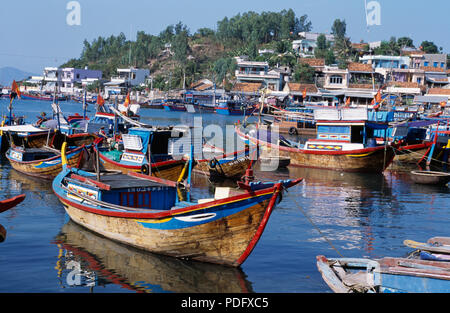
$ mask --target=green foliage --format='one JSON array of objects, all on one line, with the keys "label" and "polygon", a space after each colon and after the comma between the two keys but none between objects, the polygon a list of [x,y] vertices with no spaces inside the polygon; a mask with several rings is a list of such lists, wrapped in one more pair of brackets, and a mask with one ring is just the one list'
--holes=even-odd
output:
[{"label": "green foliage", "polygon": [[341,39],[345,37],[346,33],[346,24],[345,20],[336,19],[333,24],[332,27],[332,33],[337,39]]},{"label": "green foliage", "polygon": [[313,68],[307,64],[301,63],[300,63],[295,66],[293,74],[293,80],[294,82],[303,83],[314,83],[315,73],[315,72],[314,68]]},{"label": "green foliage", "polygon": [[427,41],[423,41],[421,44],[421,49],[426,53],[431,54],[435,54],[439,53],[438,48],[433,42]]},{"label": "green foliage", "polygon": [[400,37],[402,38],[398,38],[397,43],[400,47],[407,47],[414,48],[413,41],[411,38],[407,37]]}]

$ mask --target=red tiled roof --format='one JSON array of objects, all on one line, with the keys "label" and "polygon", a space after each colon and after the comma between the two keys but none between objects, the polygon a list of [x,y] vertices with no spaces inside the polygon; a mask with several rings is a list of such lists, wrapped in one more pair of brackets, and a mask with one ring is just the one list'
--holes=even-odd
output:
[{"label": "red tiled roof", "polygon": [[262,87],[262,83],[236,83],[233,88],[232,90],[234,91],[247,92],[256,92]]},{"label": "red tiled roof", "polygon": [[432,88],[428,90],[428,94],[439,95],[446,95],[450,96],[450,89],[440,88]]},{"label": "red tiled roof", "polygon": [[317,87],[313,84],[292,83],[288,83],[288,85],[289,91],[294,92],[303,92],[305,89],[306,87],[306,91],[310,93],[317,93],[318,91]]},{"label": "red tiled roof", "polygon": [[423,66],[419,68],[423,70],[426,72],[444,72],[444,69],[443,68],[428,66]]},{"label": "red tiled roof", "polygon": [[351,72],[373,72],[372,65],[354,62],[348,64],[348,70]]},{"label": "red tiled roof", "polygon": [[392,81],[391,83],[390,81],[388,85],[392,87],[407,88],[419,88],[419,83],[415,82],[406,82],[396,81]]},{"label": "red tiled roof", "polygon": [[301,58],[299,61],[300,63],[307,64],[313,67],[320,67],[325,66],[325,61],[324,59],[310,58]]},{"label": "red tiled roof", "polygon": [[371,90],[373,89],[373,85],[371,84],[349,84],[348,88],[353,89],[371,89]]},{"label": "red tiled roof", "polygon": [[354,49],[362,50],[366,48],[367,47],[369,47],[369,44],[367,43],[353,43],[351,44]]}]

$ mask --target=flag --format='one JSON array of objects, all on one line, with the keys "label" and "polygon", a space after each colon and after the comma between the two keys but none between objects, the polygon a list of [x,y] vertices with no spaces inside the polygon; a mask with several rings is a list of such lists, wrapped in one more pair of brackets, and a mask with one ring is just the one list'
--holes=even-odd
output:
[{"label": "flag", "polygon": [[304,100],[306,98],[307,94],[306,88],[304,89],[302,95]]},{"label": "flag", "polygon": [[349,97],[347,97],[346,102],[346,106],[349,106],[351,101],[351,98]]},{"label": "flag", "polygon": [[103,106],[105,102],[100,93],[99,93],[97,97],[97,103],[99,106]]},{"label": "flag", "polygon": [[14,98],[15,99],[16,97],[20,98],[21,96],[20,90],[15,80],[14,80],[11,86],[10,101],[11,104]]},{"label": "flag", "polygon": [[381,97],[381,93],[379,89],[376,95],[376,98],[375,99],[377,103],[381,103],[382,99]]},{"label": "flag", "polygon": [[127,109],[130,103],[130,94],[128,91],[128,93],[125,100],[124,105]]}]

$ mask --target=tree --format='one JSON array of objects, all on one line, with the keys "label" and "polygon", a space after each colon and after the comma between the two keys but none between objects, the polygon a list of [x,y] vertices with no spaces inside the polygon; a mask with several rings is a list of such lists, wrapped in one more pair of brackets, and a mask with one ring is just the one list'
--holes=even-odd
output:
[{"label": "tree", "polygon": [[407,37],[400,37],[402,38],[398,38],[397,43],[400,47],[409,47],[414,48],[413,41],[411,38]]},{"label": "tree", "polygon": [[345,37],[346,33],[346,24],[345,20],[336,19],[333,24],[332,27],[332,34],[339,39],[341,39]]},{"label": "tree", "polygon": [[421,50],[428,54],[436,54],[440,52],[438,52],[438,48],[433,42],[427,41],[423,41],[420,46]]},{"label": "tree", "polygon": [[294,82],[303,83],[314,83],[315,73],[315,72],[314,68],[313,68],[307,64],[303,63],[300,63],[295,66],[294,71],[293,78]]}]

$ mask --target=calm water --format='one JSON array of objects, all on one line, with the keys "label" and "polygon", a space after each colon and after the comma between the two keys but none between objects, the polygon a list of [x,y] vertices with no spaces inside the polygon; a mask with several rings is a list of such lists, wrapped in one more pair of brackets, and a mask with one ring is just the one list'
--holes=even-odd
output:
[{"label": "calm water", "polygon": [[[13,170],[3,156],[0,169],[1,179],[0,199],[26,193],[25,201],[9,211],[0,214],[0,223],[7,231],[6,239],[0,245],[0,292],[248,292],[319,293],[330,292],[317,270],[315,262],[316,255],[376,258],[386,256],[405,256],[410,250],[401,243],[406,239],[424,241],[433,236],[450,236],[448,229],[450,188],[421,186],[412,183],[406,172],[388,172],[377,175],[340,173],[329,171],[295,168],[277,172],[256,172],[256,176],[263,180],[305,177],[301,184],[289,190],[273,213],[260,241],[240,270],[196,262],[188,262],[139,251],[98,236],[72,223],[52,191],[50,183],[27,177]],[[191,123],[194,115],[186,113],[174,113],[161,110],[141,109],[141,115],[144,122],[162,125]],[[29,122],[34,121],[41,111],[51,112],[50,102],[26,101],[17,100],[13,111],[18,115],[25,114]],[[204,197],[213,192],[213,186],[202,176],[195,175],[193,197]],[[237,121],[239,117],[228,117],[212,114],[203,114],[203,124],[216,123],[224,127]],[[81,112],[81,104],[64,102],[60,105],[65,114]],[[76,263],[81,265],[82,276],[79,280],[73,275]],[[4,113],[8,100],[0,100]],[[332,242],[333,248],[323,237]]]}]

